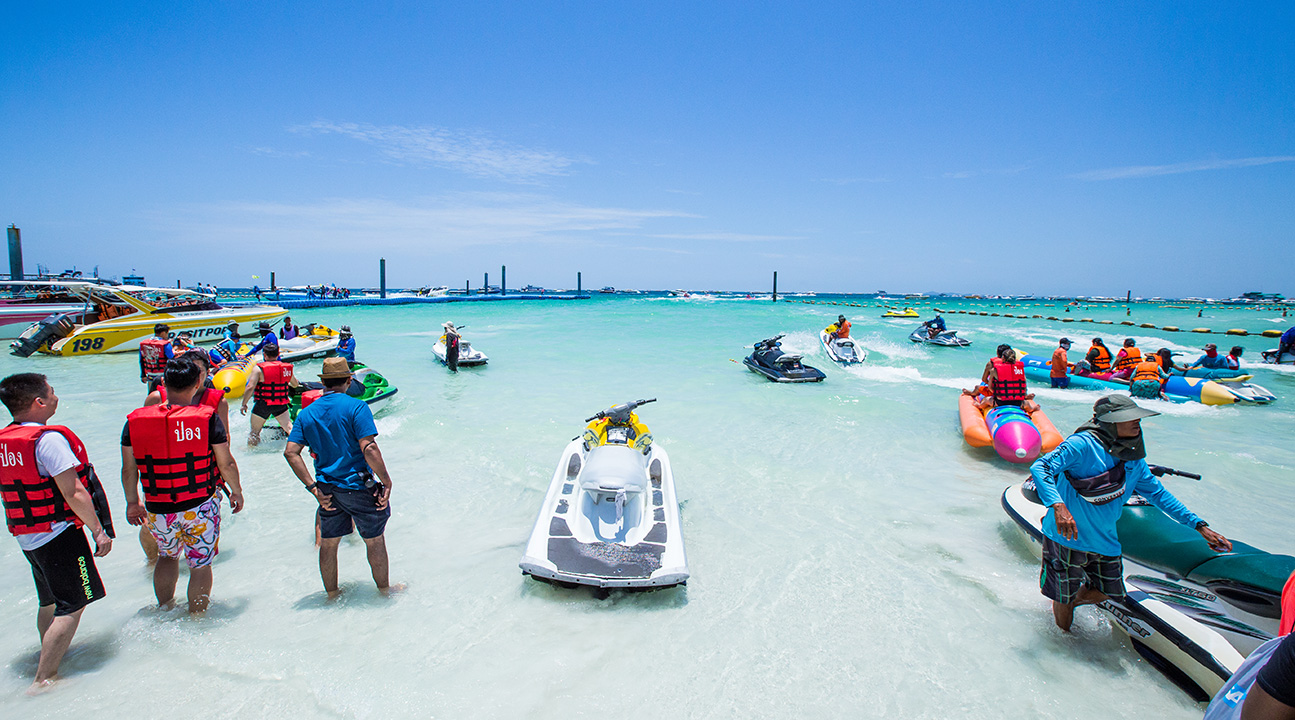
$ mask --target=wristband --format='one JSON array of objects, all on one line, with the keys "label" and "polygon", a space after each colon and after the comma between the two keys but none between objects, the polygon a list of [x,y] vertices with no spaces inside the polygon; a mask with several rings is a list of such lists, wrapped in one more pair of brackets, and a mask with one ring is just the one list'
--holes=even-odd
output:
[{"label": "wristband", "polygon": [[1209,527],[1207,521],[1201,520],[1195,525],[1195,529],[1199,531],[1200,529],[1204,528]]},{"label": "wristband", "polygon": [[313,493],[317,486],[317,482],[312,482],[304,486],[307,491]]}]

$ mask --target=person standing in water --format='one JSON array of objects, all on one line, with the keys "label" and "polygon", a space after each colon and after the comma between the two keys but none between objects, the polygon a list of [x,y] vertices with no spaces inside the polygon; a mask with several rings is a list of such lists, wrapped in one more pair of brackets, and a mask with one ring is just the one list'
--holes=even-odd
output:
[{"label": "person standing in water", "polygon": [[[341,539],[357,529],[366,546],[372,577],[379,591],[385,594],[393,590],[389,583],[389,561],[384,538],[385,527],[391,515],[390,502],[392,483],[376,440],[377,431],[371,410],[365,403],[346,394],[353,377],[348,365],[343,358],[327,358],[319,376],[325,387],[323,395],[299,412],[283,455],[294,473],[318,503],[319,563],[322,582],[329,598],[339,595],[337,556]],[[308,468],[301,453],[308,446],[314,459],[314,475]]]},{"label": "person standing in water", "polygon": [[1100,398],[1094,405],[1094,415],[1054,450],[1032,463],[1030,472],[1042,504],[1049,508],[1042,524],[1043,556],[1040,578],[1040,592],[1051,600],[1054,618],[1057,627],[1069,633],[1075,608],[1125,596],[1122,562],[1117,523],[1130,496],[1137,493],[1179,523],[1196,529],[1212,549],[1218,552],[1230,551],[1231,543],[1178,501],[1161,483],[1147,465],[1141,420],[1160,414],[1139,407],[1132,399],[1117,394]]},{"label": "person standing in water", "polygon": [[[19,373],[0,380],[0,400],[13,416],[13,423],[0,430],[0,453],[7,459],[0,467],[0,490],[8,526],[30,564],[38,598],[37,626],[42,644],[35,676],[27,694],[39,694],[57,682],[60,664],[71,643],[85,607],[107,595],[93,558],[106,556],[112,548],[113,532],[106,497],[80,440],[67,427],[46,425],[57,409],[59,400],[43,374]],[[93,554],[81,527],[89,528],[96,545]]]},{"label": "person standing in water", "polygon": [[[244,505],[237,464],[230,453],[227,432],[211,406],[189,404],[202,385],[202,372],[196,364],[182,357],[169,363],[164,377],[168,402],[135,410],[128,416],[122,435],[122,483],[127,505],[127,521],[133,525],[147,524],[160,550],[153,577],[159,608],[172,605],[179,574],[179,560],[182,555],[189,566],[188,607],[190,614],[207,610],[213,579],[211,565],[218,551],[221,515],[219,487],[228,486],[232,511],[238,514]],[[143,502],[140,497],[141,481],[143,486]]]},{"label": "person standing in water", "polygon": [[1053,352],[1050,363],[1050,383],[1052,388],[1068,388],[1070,384],[1070,378],[1068,372],[1067,352],[1070,348],[1072,343],[1068,338],[1062,337],[1059,342],[1058,348]]},{"label": "person standing in water", "polygon": [[294,324],[293,324],[290,317],[285,317],[282,324],[280,336],[280,340],[289,340],[294,339],[300,335],[300,329]]},{"label": "person standing in water", "polygon": [[175,357],[175,352],[170,340],[170,327],[163,323],[158,323],[154,329],[154,335],[150,338],[141,341],[139,347],[139,360],[141,376],[141,382],[147,384],[150,393],[155,389],[165,370],[166,363]]},{"label": "person standing in water", "polygon": [[445,361],[448,368],[453,372],[457,372],[459,355],[460,341],[460,336],[456,327],[453,322],[446,322],[444,325],[445,350],[446,356]]},{"label": "person standing in water", "polygon": [[248,445],[255,446],[259,444],[261,431],[265,422],[273,416],[286,433],[291,433],[292,423],[290,416],[291,398],[290,388],[300,386],[293,373],[293,364],[279,361],[279,346],[270,344],[263,351],[264,361],[256,365],[248,377],[240,410],[241,415],[247,415],[249,398],[254,399]]}]

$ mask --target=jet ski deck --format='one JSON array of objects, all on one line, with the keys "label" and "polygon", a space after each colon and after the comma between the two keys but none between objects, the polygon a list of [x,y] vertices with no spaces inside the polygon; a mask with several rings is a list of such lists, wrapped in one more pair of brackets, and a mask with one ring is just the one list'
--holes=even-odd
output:
[{"label": "jet ski deck", "polygon": [[829,358],[835,362],[843,365],[862,364],[866,359],[867,351],[852,338],[837,338],[826,332],[820,332],[820,339]]},{"label": "jet ski deck", "polygon": [[957,331],[949,330],[940,332],[931,337],[924,326],[920,326],[909,335],[910,342],[950,347],[963,347],[971,345],[971,341],[957,336]]}]

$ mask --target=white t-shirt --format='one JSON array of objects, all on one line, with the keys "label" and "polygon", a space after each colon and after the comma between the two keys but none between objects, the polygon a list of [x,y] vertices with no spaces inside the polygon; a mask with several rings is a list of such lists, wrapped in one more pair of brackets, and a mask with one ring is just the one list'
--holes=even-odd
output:
[{"label": "white t-shirt", "polygon": [[[58,432],[48,432],[43,434],[37,442],[35,451],[37,470],[43,476],[53,477],[80,464],[65,436]],[[53,524],[49,532],[19,535],[15,537],[22,550],[29,551],[36,549],[51,541],[68,528],[73,526],[72,522],[62,521]],[[23,426],[39,426],[40,423],[27,422]]]}]

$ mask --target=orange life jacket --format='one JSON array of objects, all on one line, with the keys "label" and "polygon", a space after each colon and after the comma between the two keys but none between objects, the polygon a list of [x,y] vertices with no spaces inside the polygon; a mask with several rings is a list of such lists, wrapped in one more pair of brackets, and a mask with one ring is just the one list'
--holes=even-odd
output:
[{"label": "orange life jacket", "polygon": [[140,341],[140,353],[144,374],[159,374],[164,373],[168,359],[165,353],[165,348],[170,342],[156,337]]},{"label": "orange life jacket", "polygon": [[[201,398],[198,405],[207,406],[217,410],[224,396],[223,391],[213,388],[203,388],[201,391]],[[165,384],[159,384],[158,389],[162,405],[169,401]]]},{"label": "orange life jacket", "polygon": [[220,479],[219,472],[208,434],[214,409],[207,406],[177,406],[164,404],[136,409],[127,418],[132,451],[140,472],[146,507],[151,512],[177,512],[197,506],[214,494]]},{"label": "orange life jacket", "polygon": [[1136,365],[1131,380],[1135,382],[1141,380],[1151,380],[1160,381],[1160,376],[1161,366],[1158,357],[1149,355],[1147,359],[1140,362]]},{"label": "orange life jacket", "polygon": [[1026,383],[1023,363],[1019,361],[1008,363],[1000,358],[993,358],[992,363],[995,374],[994,391],[994,396],[997,401],[1021,401],[1025,399],[1026,393]]},{"label": "orange life jacket", "polygon": [[840,324],[835,334],[836,338],[847,338],[849,337],[851,325],[848,320],[841,323]]},{"label": "orange life jacket", "polygon": [[290,399],[289,390],[289,383],[293,376],[293,364],[278,361],[266,361],[258,364],[263,376],[261,380],[254,389],[254,399],[270,405],[280,405],[289,403]]},{"label": "orange life jacket", "polygon": [[[44,432],[58,432],[66,438],[78,461],[76,468],[78,480],[94,495],[93,485],[98,482],[88,458],[83,444],[71,430],[61,426],[39,426],[12,424],[0,430],[0,498],[3,502],[8,530],[15,535],[33,534],[50,531],[54,523],[67,521],[80,528],[83,524],[67,503],[52,476],[41,475],[37,469],[35,452],[37,443]],[[97,491],[102,496],[101,485]]]},{"label": "orange life jacket", "polygon": [[1104,346],[1094,344],[1089,350],[1097,350],[1098,356],[1089,362],[1093,372],[1109,372],[1111,365],[1111,356],[1109,350]]},{"label": "orange life jacket", "polygon": [[1114,370],[1118,372],[1131,368],[1141,362],[1141,353],[1139,349],[1135,347],[1126,347],[1122,349],[1124,356],[1116,359],[1115,363]]}]

